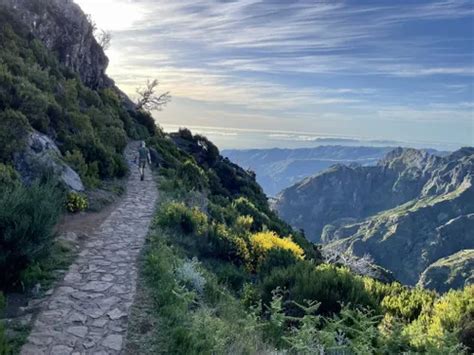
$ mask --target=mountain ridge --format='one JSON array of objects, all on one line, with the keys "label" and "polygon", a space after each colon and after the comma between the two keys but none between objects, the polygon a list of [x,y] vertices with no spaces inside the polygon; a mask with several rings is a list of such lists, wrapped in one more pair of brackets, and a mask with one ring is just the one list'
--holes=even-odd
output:
[{"label": "mountain ridge", "polygon": [[343,245],[356,255],[370,254],[379,265],[393,272],[396,278],[407,284],[416,285],[423,271],[436,261],[465,249],[473,249],[474,239],[469,231],[471,215],[474,211],[474,190],[472,184],[474,173],[474,148],[465,147],[444,157],[413,149],[398,148],[391,152],[375,166],[367,167],[334,166],[283,191],[276,202],[275,206],[281,217],[295,227],[304,229],[311,240],[336,245]]}]

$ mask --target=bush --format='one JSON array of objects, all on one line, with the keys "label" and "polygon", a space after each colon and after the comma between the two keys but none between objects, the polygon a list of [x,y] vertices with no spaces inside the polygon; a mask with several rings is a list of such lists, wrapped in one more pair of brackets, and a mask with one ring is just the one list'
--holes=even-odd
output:
[{"label": "bush", "polygon": [[155,223],[163,227],[178,228],[185,234],[203,234],[206,230],[208,220],[206,215],[197,208],[196,207],[188,208],[184,203],[172,202],[162,206],[155,219]]},{"label": "bush", "polygon": [[[312,262],[304,261],[298,261],[298,262],[285,268],[277,268],[268,276],[261,283],[262,299],[267,306],[272,301],[272,292],[279,287],[285,291],[286,301],[293,301],[303,305],[306,300],[321,302],[320,312],[324,314],[329,314],[338,313],[341,309],[341,304],[350,305],[354,307],[365,307],[373,309],[377,309],[377,304],[371,295],[365,290],[363,281],[358,277],[354,276],[350,271],[346,269],[324,264],[316,267]],[[302,316],[301,310],[295,307],[291,302],[287,304],[287,310],[288,314]]]},{"label": "bush", "polygon": [[88,203],[87,198],[78,193],[74,192],[70,192],[67,197],[66,207],[69,212],[74,213],[85,211],[88,207]]},{"label": "bush", "polygon": [[65,162],[67,163],[80,175],[81,179],[86,186],[90,188],[94,188],[98,186],[100,182],[99,177],[99,170],[97,162],[87,164],[82,154],[79,150],[75,149],[73,152],[67,151],[64,158]]},{"label": "bush", "polygon": [[9,162],[13,157],[13,153],[20,151],[25,146],[29,128],[28,122],[26,118],[22,113],[9,109],[3,112],[0,112],[0,162]]},{"label": "bush", "polygon": [[[1,321],[0,322],[0,355],[9,354],[9,349],[5,335],[5,330],[3,325]],[[2,293],[0,291],[0,319],[4,317],[2,317],[3,310],[5,306],[5,299]]]},{"label": "bush", "polygon": [[191,160],[187,160],[184,164],[180,165],[177,171],[178,178],[180,178],[186,188],[201,191],[207,188],[209,183],[206,175],[204,171]]},{"label": "bush", "polygon": [[193,140],[193,135],[191,131],[189,129],[185,128],[179,128],[178,133],[180,137],[186,140],[190,140],[189,141]]},{"label": "bush", "polygon": [[[472,332],[472,329],[461,329],[462,323],[467,315],[474,313],[474,285],[469,285],[463,290],[452,290],[435,301],[433,305],[423,309],[419,317],[406,327],[405,331],[409,336],[411,344],[421,350],[425,350],[448,347],[454,347],[458,346],[459,338],[458,336],[464,332]],[[468,327],[468,324],[463,325]]]},{"label": "bush", "polygon": [[1,194],[2,190],[15,188],[16,187],[20,184],[19,177],[17,173],[11,166],[2,164],[0,162],[0,192]]},{"label": "bush", "polygon": [[47,255],[52,243],[53,229],[58,219],[62,209],[63,203],[62,193],[52,184],[35,184],[30,187],[19,186],[4,192],[0,195],[0,270],[0,290],[17,286],[20,273],[31,264],[39,260]]},{"label": "bush", "polygon": [[181,265],[175,269],[175,273],[177,280],[183,283],[192,290],[196,291],[198,295],[202,295],[204,293],[204,289],[206,285],[206,280],[202,274],[200,270],[200,264],[196,258],[186,261]]},{"label": "bush", "polygon": [[302,248],[298,245],[294,243],[291,237],[281,238],[276,233],[269,231],[263,231],[265,232],[254,233],[250,238],[250,243],[252,252],[252,261],[256,264],[257,268],[262,264],[269,251],[276,249],[286,250],[293,254],[296,258],[300,259],[304,259],[304,252]]},{"label": "bush", "polygon": [[241,197],[234,200],[232,205],[240,215],[248,216],[252,217],[253,221],[251,229],[253,232],[261,231],[264,226],[267,226],[269,222],[268,216],[267,216],[262,212],[250,201],[246,197]]}]

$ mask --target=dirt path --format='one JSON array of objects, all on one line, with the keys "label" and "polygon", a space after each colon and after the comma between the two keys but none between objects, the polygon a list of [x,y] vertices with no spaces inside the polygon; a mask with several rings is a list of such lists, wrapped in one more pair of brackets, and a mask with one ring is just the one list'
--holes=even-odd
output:
[{"label": "dirt path", "polygon": [[[26,344],[22,348],[21,354],[25,355],[36,354],[121,354],[126,334],[127,319],[135,294],[137,275],[137,259],[144,242],[158,195],[154,181],[148,169],[145,181],[140,181],[138,170],[132,165],[125,196],[96,232],[88,239],[79,255],[53,293],[42,306]],[[137,144],[133,143],[127,147],[125,154],[128,161],[132,160],[137,148]]]}]

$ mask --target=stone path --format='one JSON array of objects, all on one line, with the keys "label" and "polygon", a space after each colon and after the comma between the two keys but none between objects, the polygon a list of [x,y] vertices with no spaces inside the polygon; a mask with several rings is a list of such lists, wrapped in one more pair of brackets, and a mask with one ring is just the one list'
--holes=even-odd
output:
[{"label": "stone path", "polygon": [[[117,208],[104,222],[96,233],[91,236],[76,260],[52,294],[45,302],[35,322],[31,333],[21,352],[22,355],[61,354],[121,354],[125,340],[128,314],[134,298],[137,278],[137,259],[144,242],[152,216],[158,193],[150,171],[147,172],[145,181],[141,182],[137,166],[131,166],[126,196]],[[128,161],[132,161],[138,146],[133,142],[127,148],[125,153]]]}]

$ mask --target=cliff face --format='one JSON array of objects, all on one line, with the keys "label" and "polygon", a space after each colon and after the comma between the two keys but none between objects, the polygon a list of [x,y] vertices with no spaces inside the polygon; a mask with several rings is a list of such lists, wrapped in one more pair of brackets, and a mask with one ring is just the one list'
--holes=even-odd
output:
[{"label": "cliff face", "polygon": [[0,0],[0,5],[4,6],[17,15],[35,37],[41,40],[48,49],[56,54],[59,61],[73,72],[78,73],[83,83],[91,89],[96,89],[113,85],[113,81],[106,76],[105,72],[108,65],[108,59],[94,37],[92,27],[82,10],[71,0]]},{"label": "cliff face", "polygon": [[424,270],[441,258],[445,258],[461,251],[474,248],[474,237],[472,233],[472,214],[474,210],[474,148],[465,148],[445,157],[440,157],[412,149],[398,149],[392,152],[375,167],[358,167],[336,166],[283,192],[276,205],[281,216],[293,225],[303,229],[315,241],[321,241],[334,245],[342,245],[360,256],[368,253],[374,258],[375,262],[393,272],[396,278],[407,284],[416,284]]}]

